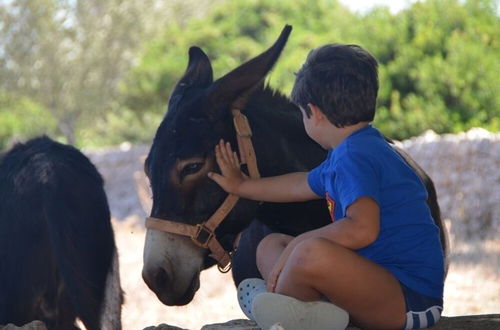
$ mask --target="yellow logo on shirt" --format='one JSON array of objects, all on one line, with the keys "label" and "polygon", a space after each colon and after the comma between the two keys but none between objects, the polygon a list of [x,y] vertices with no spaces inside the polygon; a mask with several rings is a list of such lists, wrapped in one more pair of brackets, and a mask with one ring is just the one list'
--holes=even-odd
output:
[{"label": "yellow logo on shirt", "polygon": [[330,196],[327,191],[326,196],[326,200],[328,209],[332,222],[336,221],[335,220],[335,214],[334,216],[335,208],[335,202]]}]

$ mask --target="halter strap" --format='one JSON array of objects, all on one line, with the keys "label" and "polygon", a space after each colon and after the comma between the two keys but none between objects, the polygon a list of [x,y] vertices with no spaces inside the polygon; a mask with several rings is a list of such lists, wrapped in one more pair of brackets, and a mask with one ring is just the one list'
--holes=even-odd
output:
[{"label": "halter strap", "polygon": [[[146,218],[146,228],[187,236],[191,238],[196,245],[211,251],[210,256],[218,261],[218,269],[222,272],[226,272],[230,270],[231,266],[231,253],[225,250],[216,238],[215,230],[231,211],[239,200],[238,196],[229,193],[225,200],[208,220],[200,224],[192,225],[176,222],[165,219],[150,217]],[[260,174],[258,169],[256,157],[251,139],[252,133],[250,126],[246,117],[239,109],[232,109],[234,127],[235,127],[241,163],[246,164],[251,178],[259,178]]]}]

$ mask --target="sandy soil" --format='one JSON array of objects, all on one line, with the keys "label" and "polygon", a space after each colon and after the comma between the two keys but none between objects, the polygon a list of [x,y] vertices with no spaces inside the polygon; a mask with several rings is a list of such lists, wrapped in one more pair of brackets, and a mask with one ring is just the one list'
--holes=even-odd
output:
[{"label": "sandy soil", "polygon": [[[122,287],[125,292],[125,303],[122,313],[122,323],[125,330],[131,330],[142,329],[148,326],[164,323],[188,329],[199,329],[205,324],[225,322],[232,319],[244,318],[243,314],[239,309],[236,298],[236,292],[230,274],[220,274],[217,269],[213,268],[203,272],[201,278],[201,287],[194,299],[187,307],[165,307],[147,287],[142,280],[141,276],[142,260],[142,251],[144,244],[145,230],[138,225],[136,221],[129,220],[128,222],[115,222],[114,225],[120,260]],[[486,241],[452,242],[451,264],[445,286],[445,308],[443,314],[447,316],[495,313],[500,313],[500,244],[500,239]]]}]

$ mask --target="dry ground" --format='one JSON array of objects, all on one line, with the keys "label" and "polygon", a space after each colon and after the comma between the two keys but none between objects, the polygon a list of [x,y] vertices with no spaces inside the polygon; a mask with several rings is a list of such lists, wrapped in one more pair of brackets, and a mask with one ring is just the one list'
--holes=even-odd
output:
[{"label": "dry ground", "polygon": [[[238,306],[235,289],[230,275],[220,273],[214,268],[203,272],[201,278],[201,287],[194,299],[187,307],[165,307],[147,287],[141,279],[142,258],[145,230],[134,221],[127,222],[114,222],[117,243],[120,256],[121,280],[126,299],[122,314],[122,321],[124,330],[133,330],[142,329],[148,326],[164,323],[194,330],[200,329],[205,324],[225,322],[232,319],[245,318]],[[452,242],[451,264],[445,287],[445,304],[444,315],[448,316],[477,314],[500,313],[500,238],[483,242]]]}]

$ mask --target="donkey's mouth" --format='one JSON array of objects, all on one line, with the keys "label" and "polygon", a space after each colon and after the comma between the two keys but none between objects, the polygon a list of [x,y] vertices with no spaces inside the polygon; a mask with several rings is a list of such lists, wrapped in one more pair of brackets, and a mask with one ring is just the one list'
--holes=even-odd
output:
[{"label": "donkey's mouth", "polygon": [[170,290],[167,290],[156,293],[158,298],[163,304],[170,306],[182,306],[186,305],[192,301],[195,294],[200,287],[199,270],[193,276],[188,287],[186,289],[182,295],[178,295],[173,285]]}]

